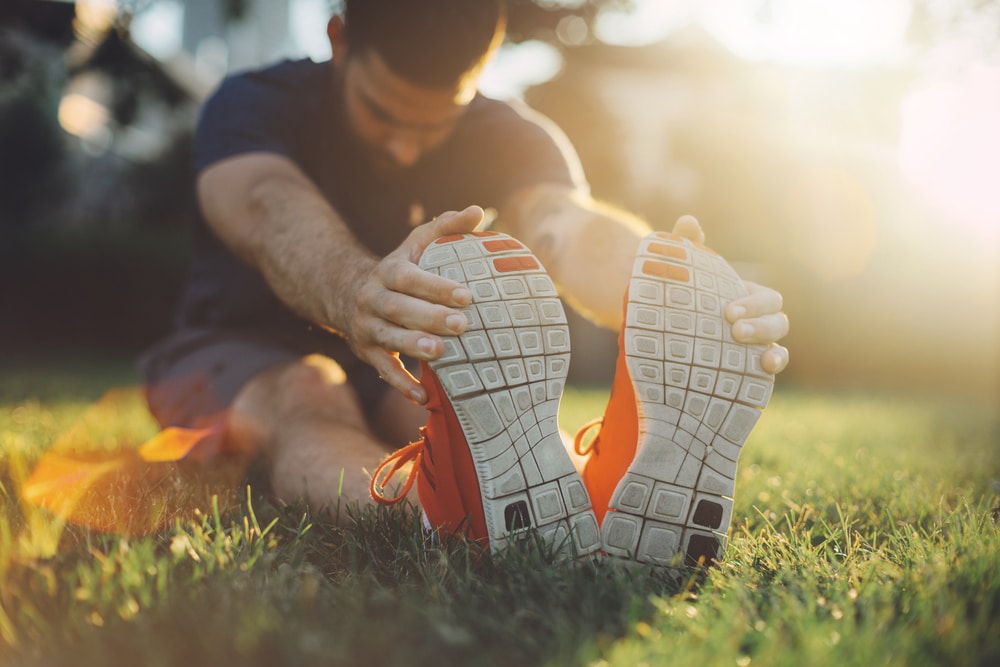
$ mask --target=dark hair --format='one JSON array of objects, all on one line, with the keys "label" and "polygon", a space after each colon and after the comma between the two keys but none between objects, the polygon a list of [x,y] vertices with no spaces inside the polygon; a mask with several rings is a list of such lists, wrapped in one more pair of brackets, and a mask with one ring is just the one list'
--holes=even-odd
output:
[{"label": "dark hair", "polygon": [[413,83],[434,87],[443,87],[456,84],[468,73],[481,65],[485,57],[502,36],[505,24],[504,0],[342,0],[348,52],[355,55],[371,50],[379,54],[393,73]]}]

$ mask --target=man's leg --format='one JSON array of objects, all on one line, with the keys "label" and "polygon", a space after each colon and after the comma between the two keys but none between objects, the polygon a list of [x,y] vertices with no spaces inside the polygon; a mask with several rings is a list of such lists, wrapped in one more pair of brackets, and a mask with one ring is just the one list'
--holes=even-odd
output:
[{"label": "man's leg", "polygon": [[[350,382],[340,364],[329,357],[318,355],[305,356],[283,342],[260,336],[227,330],[180,330],[153,348],[142,360],[149,408],[163,426],[205,426],[218,419],[225,419],[227,445],[243,451],[258,451],[267,457],[275,493],[285,500],[305,499],[313,506],[335,510],[338,501],[368,501],[368,473],[393,449],[418,436],[418,428],[426,419],[426,411],[405,401],[387,400],[395,393],[377,379],[373,371],[359,362],[350,368]],[[387,425],[373,430],[370,423]]]},{"label": "man's leg", "polygon": [[370,418],[370,425],[373,432],[380,441],[386,443],[391,450],[419,439],[419,429],[427,423],[428,415],[426,408],[413,403],[397,391],[393,390],[386,385],[386,390],[376,403]]},{"label": "man's leg", "polygon": [[[291,501],[301,499],[314,509],[335,514],[340,503],[369,502],[370,473],[389,452],[405,443],[403,428],[383,429],[385,436],[398,439],[391,441],[380,439],[366,421],[360,401],[341,367],[334,360],[318,355],[313,355],[269,369],[252,378],[239,393],[233,403],[229,424],[230,437],[260,448],[268,459],[273,491],[280,498]],[[414,421],[418,414],[425,420],[426,412],[404,401],[400,408],[410,407],[409,421]],[[401,424],[383,409],[386,424]],[[416,435],[415,426],[409,433]]]}]

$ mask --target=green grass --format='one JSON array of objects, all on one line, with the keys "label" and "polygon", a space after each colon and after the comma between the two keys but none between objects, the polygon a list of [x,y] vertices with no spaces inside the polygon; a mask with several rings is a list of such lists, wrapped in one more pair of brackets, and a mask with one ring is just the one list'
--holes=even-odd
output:
[{"label": "green grass", "polygon": [[[69,371],[5,373],[0,380],[0,659],[3,665],[523,665],[859,665],[1000,665],[1000,537],[995,480],[1000,479],[1000,425],[995,408],[951,399],[779,391],[748,443],[740,464],[734,522],[725,562],[701,581],[675,582],[661,572],[625,569],[614,563],[561,563],[531,545],[492,560],[460,539],[433,545],[421,533],[412,507],[351,510],[348,527],[331,526],[297,507],[279,506],[253,493],[227,512],[208,506],[154,536],[123,538],[58,525],[51,517],[18,502],[18,479],[57,437],[78,422],[106,387],[134,379],[128,369],[78,367]],[[147,437],[153,430],[138,401],[122,403],[106,425],[118,445]],[[561,419],[571,429],[601,411],[604,393],[571,389],[564,401]]]}]

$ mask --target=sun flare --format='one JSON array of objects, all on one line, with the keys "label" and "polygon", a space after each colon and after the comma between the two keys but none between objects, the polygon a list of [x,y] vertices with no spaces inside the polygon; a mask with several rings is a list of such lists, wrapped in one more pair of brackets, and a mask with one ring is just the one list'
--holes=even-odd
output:
[{"label": "sun flare", "polygon": [[975,65],[958,81],[935,82],[914,91],[903,101],[899,159],[900,167],[905,177],[911,182],[952,221],[984,238],[1000,239],[1000,127],[1000,68]]}]

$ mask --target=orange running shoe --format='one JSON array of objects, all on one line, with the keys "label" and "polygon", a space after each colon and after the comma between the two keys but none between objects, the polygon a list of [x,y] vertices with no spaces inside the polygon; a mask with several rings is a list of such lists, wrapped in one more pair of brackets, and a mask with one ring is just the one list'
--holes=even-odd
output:
[{"label": "orange running shoe", "polygon": [[[429,419],[419,442],[401,450],[382,465],[390,468],[387,478],[406,460],[414,461],[419,496],[427,521],[433,528],[451,531],[467,530],[470,538],[487,541],[494,554],[534,529],[549,545],[581,558],[600,550],[600,534],[588,494],[564,447],[557,424],[557,412],[569,366],[569,334],[565,314],[553,284],[536,257],[515,239],[492,231],[443,237],[427,248],[418,263],[423,269],[469,285],[474,301],[464,310],[470,325],[462,335],[445,338],[443,356],[422,366],[422,382],[429,394]],[[372,494],[379,500],[381,468],[373,478]]]},{"label": "orange running shoe", "polygon": [[728,302],[747,293],[735,271],[713,251],[679,236],[660,232],[648,235],[640,244],[625,302],[625,324],[620,336],[616,376],[601,428],[586,452],[581,446],[584,430],[577,437],[577,451],[590,455],[583,475],[601,525],[603,549],[606,554],[658,565],[697,565],[720,559],[731,517],[737,462],[741,448],[771,396],[774,377],[761,369],[760,358],[767,346],[736,343],[723,313]]}]

